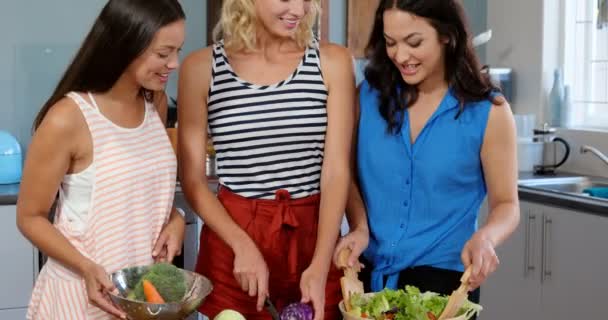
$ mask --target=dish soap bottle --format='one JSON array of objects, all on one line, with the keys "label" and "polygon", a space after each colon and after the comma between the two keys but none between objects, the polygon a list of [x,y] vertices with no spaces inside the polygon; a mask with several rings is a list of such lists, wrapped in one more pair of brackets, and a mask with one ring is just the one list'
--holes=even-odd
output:
[{"label": "dish soap bottle", "polygon": [[562,111],[562,105],[564,97],[563,89],[562,74],[560,69],[556,69],[554,72],[554,79],[552,88],[549,95],[548,108],[548,113],[545,119],[550,125],[552,127],[558,127],[561,125]]}]

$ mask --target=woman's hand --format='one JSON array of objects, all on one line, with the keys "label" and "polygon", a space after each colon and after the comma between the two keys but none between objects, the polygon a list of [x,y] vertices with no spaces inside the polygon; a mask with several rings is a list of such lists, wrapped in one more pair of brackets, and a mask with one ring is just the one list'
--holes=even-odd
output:
[{"label": "woman's hand", "polygon": [[471,237],[464,247],[461,256],[462,261],[466,270],[470,265],[472,268],[469,280],[471,290],[478,288],[487,278],[487,277],[497,269],[499,261],[494,249],[494,245],[491,240],[478,231]]},{"label": "woman's hand", "polygon": [[364,266],[359,263],[359,258],[363,251],[367,248],[369,241],[369,230],[366,228],[357,228],[352,230],[345,236],[341,238],[336,247],[334,251],[333,260],[335,265],[339,268],[343,267],[341,264],[339,257],[340,252],[345,248],[350,249],[351,253],[348,258],[347,262],[349,267],[354,267],[358,262],[362,268]]},{"label": "woman's hand", "polygon": [[122,319],[126,319],[126,314],[114,305],[109,298],[108,294],[117,290],[109,278],[107,273],[103,267],[89,260],[82,269],[81,273],[84,279],[86,287],[89,302],[106,312]]},{"label": "woman's hand", "polygon": [[325,291],[328,272],[315,267],[311,265],[302,274],[300,284],[300,288],[302,296],[301,303],[312,303],[314,311],[314,320],[324,320],[325,298]]},{"label": "woman's hand", "polygon": [[265,300],[269,294],[268,289],[269,270],[263,256],[255,244],[250,238],[242,241],[234,250],[235,255],[233,272],[236,279],[243,291],[248,292],[249,296],[253,297],[257,295],[257,308],[258,312],[262,310]]},{"label": "woman's hand", "polygon": [[170,220],[163,228],[154,246],[152,254],[156,262],[167,262],[171,263],[174,257],[181,254],[185,230],[185,219],[178,213],[174,212]]}]

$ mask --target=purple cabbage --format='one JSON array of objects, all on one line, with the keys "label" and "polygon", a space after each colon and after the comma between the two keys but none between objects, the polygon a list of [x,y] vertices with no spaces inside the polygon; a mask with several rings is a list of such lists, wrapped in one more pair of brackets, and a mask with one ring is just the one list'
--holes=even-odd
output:
[{"label": "purple cabbage", "polygon": [[281,312],[280,316],[280,320],[313,320],[313,308],[309,304],[301,303],[292,303],[285,307]]}]

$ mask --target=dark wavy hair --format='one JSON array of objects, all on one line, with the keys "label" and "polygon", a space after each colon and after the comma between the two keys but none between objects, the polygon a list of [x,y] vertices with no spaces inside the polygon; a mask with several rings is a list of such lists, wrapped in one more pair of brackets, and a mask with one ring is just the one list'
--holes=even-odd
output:
[{"label": "dark wavy hair", "polygon": [[365,52],[369,62],[365,70],[365,77],[371,87],[379,91],[379,106],[381,115],[387,121],[389,133],[397,133],[402,126],[404,111],[418,99],[417,87],[406,84],[398,70],[388,56],[386,50],[386,42],[384,36],[384,25],[383,16],[385,11],[394,8],[405,11],[426,19],[438,33],[440,38],[448,39],[445,49],[445,78],[460,103],[460,109],[455,118],[462,113],[465,102],[488,99],[494,102],[492,92],[500,92],[499,88],[492,84],[489,74],[481,71],[481,66],[472,46],[467,19],[462,6],[457,0],[381,0],[375,15],[375,20],[368,44]]},{"label": "dark wavy hair", "polygon": [[[112,87],[129,66],[151,43],[158,30],[167,25],[177,21],[185,19],[185,14],[178,0],[110,0],[102,10],[72,61],[66,70],[51,96],[42,107],[34,122],[34,130],[39,126],[52,106],[64,97],[68,92],[75,91],[107,92]],[[152,93],[142,88],[141,93],[147,101],[152,99]]]}]

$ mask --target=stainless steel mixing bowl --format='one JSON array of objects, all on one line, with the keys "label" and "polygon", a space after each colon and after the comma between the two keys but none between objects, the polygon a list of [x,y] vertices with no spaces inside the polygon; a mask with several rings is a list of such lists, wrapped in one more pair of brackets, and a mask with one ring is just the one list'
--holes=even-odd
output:
[{"label": "stainless steel mixing bowl", "polygon": [[212,285],[210,280],[199,274],[181,269],[180,270],[184,275],[187,285],[186,293],[181,301],[161,304],[156,304],[133,300],[126,298],[129,292],[133,289],[140,279],[148,270],[151,266],[140,266],[122,269],[110,275],[112,281],[118,290],[118,294],[111,294],[110,297],[114,303],[127,313],[128,319],[133,320],[182,320],[186,318],[195,311],[212,290]]}]

